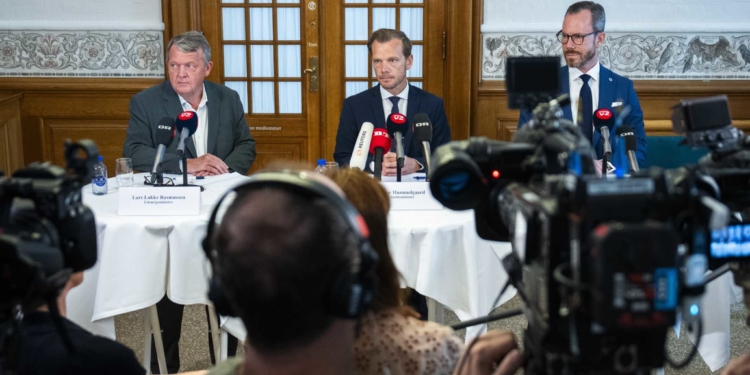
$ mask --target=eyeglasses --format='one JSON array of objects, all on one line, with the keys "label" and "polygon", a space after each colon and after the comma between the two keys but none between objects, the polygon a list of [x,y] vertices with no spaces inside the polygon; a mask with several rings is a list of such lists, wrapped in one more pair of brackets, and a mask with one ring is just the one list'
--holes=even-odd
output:
[{"label": "eyeglasses", "polygon": [[199,68],[200,66],[192,63],[184,64],[169,63],[168,66],[169,70],[177,72],[181,70],[179,69],[184,66],[188,72],[196,72]]},{"label": "eyeglasses", "polygon": [[556,34],[558,41],[562,44],[568,43],[568,40],[572,38],[573,43],[577,45],[581,45],[586,37],[590,35],[594,35],[600,32],[594,31],[590,33],[582,35],[578,34],[569,35],[565,33],[561,30]]}]

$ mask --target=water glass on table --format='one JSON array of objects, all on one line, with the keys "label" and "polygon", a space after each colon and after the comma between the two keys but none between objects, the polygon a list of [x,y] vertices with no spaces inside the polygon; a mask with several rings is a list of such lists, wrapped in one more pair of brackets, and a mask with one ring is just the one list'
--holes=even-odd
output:
[{"label": "water glass on table", "polygon": [[337,162],[333,161],[329,161],[327,162],[326,163],[326,169],[329,170],[337,170],[339,169],[339,165]]},{"label": "water glass on table", "polygon": [[116,160],[116,178],[118,187],[128,187],[133,186],[134,180],[132,165],[132,160],[129,158],[120,158]]}]

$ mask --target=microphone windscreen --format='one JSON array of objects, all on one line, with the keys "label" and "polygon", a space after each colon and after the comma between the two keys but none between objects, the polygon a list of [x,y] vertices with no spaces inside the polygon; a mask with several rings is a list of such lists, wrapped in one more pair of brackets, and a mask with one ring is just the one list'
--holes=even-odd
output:
[{"label": "microphone windscreen", "polygon": [[608,127],[609,131],[613,130],[615,119],[613,112],[607,108],[601,108],[594,111],[593,123],[596,131],[601,132],[601,128],[604,126]]},{"label": "microphone windscreen", "polygon": [[188,136],[192,136],[197,129],[198,125],[198,118],[196,113],[191,111],[185,111],[178,115],[176,122],[176,127],[178,132],[182,132],[183,128],[188,128],[189,132]]},{"label": "microphone windscreen", "polygon": [[162,144],[168,147],[174,137],[175,123],[174,119],[168,117],[164,117],[158,122],[155,139],[156,138],[156,145]]},{"label": "microphone windscreen", "polygon": [[633,130],[630,126],[626,125],[619,126],[617,131],[617,135],[623,138],[625,141],[626,151],[637,151],[637,141]]},{"label": "microphone windscreen", "polygon": [[408,127],[406,116],[405,115],[396,113],[389,115],[387,122],[387,129],[392,138],[396,132],[400,132],[403,136],[406,134]]},{"label": "microphone windscreen", "polygon": [[412,129],[414,136],[418,142],[432,142],[432,125],[430,120],[427,114],[423,113],[415,114],[415,116]]},{"label": "microphone windscreen", "polygon": [[380,128],[374,129],[372,139],[370,145],[370,153],[375,154],[375,151],[378,147],[387,152],[391,149],[391,139],[387,130]]},{"label": "microphone windscreen", "polygon": [[371,122],[366,122],[361,126],[349,163],[350,168],[358,168],[361,170],[365,169],[366,162],[370,147],[374,126]]}]

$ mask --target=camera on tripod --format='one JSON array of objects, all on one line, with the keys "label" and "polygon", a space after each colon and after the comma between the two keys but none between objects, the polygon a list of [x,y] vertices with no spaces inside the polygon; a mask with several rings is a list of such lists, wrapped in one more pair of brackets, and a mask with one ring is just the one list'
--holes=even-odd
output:
[{"label": "camera on tripod", "polygon": [[98,148],[91,140],[83,140],[77,143],[66,142],[64,152],[67,168],[63,168],[45,163],[35,163],[17,171],[9,178],[0,179],[0,355],[2,359],[2,369],[13,369],[15,365],[15,354],[18,349],[19,326],[25,312],[47,304],[66,344],[72,351],[72,346],[63,328],[57,309],[56,298],[67,282],[71,274],[91,268],[97,260],[97,242],[95,218],[91,210],[82,203],[81,187],[91,179],[94,164],[98,162]]},{"label": "camera on tripod", "polygon": [[[561,107],[568,104],[561,98],[536,104],[532,120],[517,132],[512,143],[477,138],[450,143],[437,149],[433,156],[430,186],[434,197],[451,210],[475,210],[477,232],[483,239],[511,241],[514,252],[502,261],[512,282],[525,302],[528,325],[524,338],[527,374],[588,373],[644,374],[669,362],[674,368],[686,365],[695,354],[695,349],[684,361],[671,358],[665,349],[667,330],[675,324],[677,310],[683,310],[683,322],[701,332],[700,297],[704,292],[713,232],[724,230],[731,216],[723,190],[708,170],[695,168],[672,170],[651,169],[635,173],[629,178],[599,178],[595,173],[591,146],[574,124],[562,118]],[[537,73],[532,67],[543,63],[535,58],[512,58],[508,64],[508,74],[532,71],[539,77],[555,76],[559,65],[547,65],[547,71]],[[699,112],[694,112],[687,129],[709,130],[713,125],[705,126]],[[505,77],[517,86],[537,78],[527,74]],[[532,94],[524,92],[522,97],[533,98]]]}]

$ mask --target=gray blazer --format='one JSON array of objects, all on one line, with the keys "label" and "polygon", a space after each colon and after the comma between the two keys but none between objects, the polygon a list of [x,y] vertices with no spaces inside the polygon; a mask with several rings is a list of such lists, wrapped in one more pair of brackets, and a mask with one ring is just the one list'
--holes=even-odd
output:
[{"label": "gray blazer", "polygon": [[[256,157],[255,144],[245,120],[243,107],[238,94],[225,86],[204,80],[205,89],[208,94],[208,129],[207,152],[220,158],[235,172],[243,174],[247,173]],[[161,84],[147,89],[135,95],[130,102],[130,119],[123,151],[123,157],[131,158],[133,169],[142,172],[150,172],[153,166],[157,145],[155,141],[156,128],[159,121],[164,117],[175,119],[183,110],[179,99],[170,82],[166,81]],[[162,171],[170,173],[181,173],[176,152],[178,141],[177,137],[167,149],[164,156]],[[188,159],[197,157],[195,146],[191,136],[186,142],[186,153]]]}]

